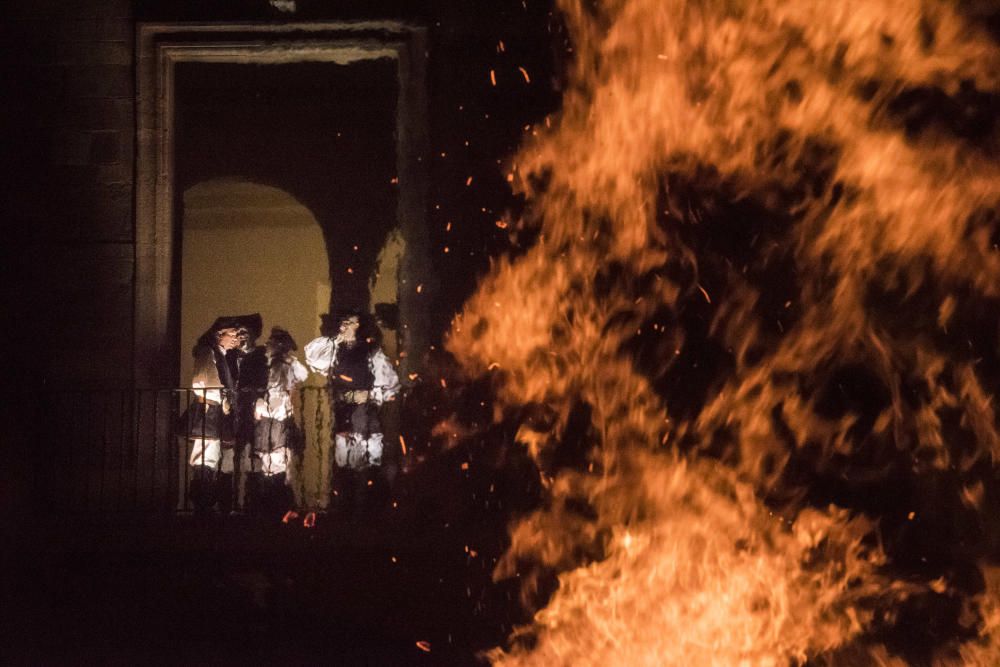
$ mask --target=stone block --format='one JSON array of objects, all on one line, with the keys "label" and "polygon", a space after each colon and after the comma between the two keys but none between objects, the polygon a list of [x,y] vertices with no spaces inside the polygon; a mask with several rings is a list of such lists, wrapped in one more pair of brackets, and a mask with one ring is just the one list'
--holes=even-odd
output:
[{"label": "stone block", "polygon": [[53,132],[51,136],[50,161],[52,165],[86,165],[91,163],[92,143],[92,135],[88,132],[69,129],[61,129]]},{"label": "stone block", "polygon": [[61,19],[128,18],[132,13],[132,0],[23,0],[19,2],[11,2],[6,10],[8,16],[25,19],[42,19],[46,20]]},{"label": "stone block", "polygon": [[85,65],[66,67],[66,97],[71,98],[132,98],[134,87],[133,72],[131,66],[119,65]]},{"label": "stone block", "polygon": [[129,131],[133,126],[133,101],[129,98],[85,98],[68,100],[59,117],[58,123],[63,126],[91,130],[116,130]]},{"label": "stone block", "polygon": [[65,93],[67,85],[67,70],[62,66],[41,64],[30,66],[25,73],[31,84],[30,88],[26,89],[28,95],[33,102],[51,102],[51,100],[61,98]]},{"label": "stone block", "polygon": [[67,307],[91,308],[87,301],[81,302],[74,297],[87,296],[100,300],[105,293],[110,294],[117,289],[130,288],[133,275],[134,253],[132,244],[94,243],[53,244],[33,250],[38,255],[33,263],[40,278],[50,278],[59,294],[67,297]]},{"label": "stone block", "polygon": [[45,243],[51,236],[51,220],[37,210],[25,213],[24,212],[11,214],[6,225],[8,240],[12,247],[20,247],[30,243]]},{"label": "stone block", "polygon": [[133,237],[133,212],[131,201],[125,202],[120,202],[109,201],[94,209],[84,221],[80,236],[87,240],[106,242],[131,242]]},{"label": "stone block", "polygon": [[[48,174],[48,179],[44,184],[47,191],[47,196],[51,198],[54,193],[61,193],[65,196],[79,200],[80,194],[97,183],[96,175],[98,170],[88,163],[81,165],[58,165],[53,167]],[[89,136],[90,132],[82,132]]]},{"label": "stone block", "polygon": [[51,177],[45,181],[45,193],[32,198],[35,205],[24,205],[17,213],[20,218],[36,220],[37,235],[62,242],[73,241],[112,243],[121,242],[132,243],[134,235],[134,197],[131,176],[131,162],[122,161],[113,165],[61,166],[52,170]]},{"label": "stone block", "polygon": [[127,141],[121,140],[121,159],[113,163],[96,165],[92,165],[96,171],[96,177],[99,182],[117,182],[132,183],[133,177],[133,166],[130,155],[130,146]]},{"label": "stone block", "polygon": [[89,18],[71,18],[53,22],[52,32],[60,42],[130,41],[134,33],[134,23],[130,18],[124,17],[109,18],[97,17]]},{"label": "stone block", "polygon": [[48,385],[58,385],[70,388],[97,388],[112,389],[118,387],[127,388],[131,378],[132,368],[132,357],[130,327],[126,326],[120,329],[122,335],[116,337],[113,345],[108,345],[107,340],[98,342],[86,340],[72,347],[52,348],[44,373]]},{"label": "stone block", "polygon": [[67,224],[66,236],[72,233],[72,239],[84,242],[99,242],[103,243],[132,242],[132,190],[130,182],[101,183],[95,180],[90,186],[65,191],[60,201],[61,215],[74,220],[72,225]]},{"label": "stone block", "polygon": [[101,41],[83,41],[61,42],[55,46],[55,61],[60,64],[69,65],[99,64],[128,65],[132,63],[133,54],[131,42],[119,40],[112,41],[105,40]]},{"label": "stone block", "polygon": [[36,65],[49,65],[57,63],[58,43],[49,32],[50,23],[46,21],[15,19],[10,21],[10,29],[6,37],[5,46],[10,49],[10,53],[17,53],[21,56],[18,60]]},{"label": "stone block", "polygon": [[[43,364],[34,364],[34,372],[41,372],[45,364],[52,364],[43,373],[51,381],[73,383],[85,381],[117,380],[130,374],[133,295],[134,249],[131,243],[78,243],[64,236],[54,237],[20,245],[14,269],[17,273],[18,293],[12,296],[20,330],[31,331],[32,347],[47,350]],[[36,378],[32,372],[31,381],[40,381],[45,378]]]},{"label": "stone block", "polygon": [[119,162],[121,158],[120,133],[116,130],[105,130],[101,131],[96,131],[91,133],[90,157],[90,163],[96,165],[104,165],[113,164]]}]

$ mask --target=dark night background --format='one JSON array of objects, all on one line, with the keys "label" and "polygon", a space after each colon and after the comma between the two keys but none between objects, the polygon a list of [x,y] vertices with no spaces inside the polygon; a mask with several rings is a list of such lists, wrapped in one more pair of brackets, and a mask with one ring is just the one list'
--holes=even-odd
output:
[{"label": "dark night background", "polygon": [[229,64],[181,64],[176,75],[177,99],[175,173],[178,194],[203,181],[237,175],[253,183],[265,183],[288,192],[313,213],[324,233],[338,300],[364,306],[360,298],[346,299],[346,293],[365,295],[378,250],[396,218],[395,171],[396,61],[381,59],[345,65],[310,63],[264,66]]},{"label": "dark night background", "polygon": [[[503,549],[508,519],[538,501],[534,470],[516,454],[472,442],[446,452],[398,479],[392,494],[399,508],[364,524],[321,525],[312,531],[242,518],[201,524],[146,512],[88,512],[71,504],[55,507],[47,495],[59,470],[88,460],[79,430],[112,428],[85,416],[94,396],[131,391],[135,285],[135,38],[137,22],[285,22],[397,19],[427,28],[428,155],[427,234],[439,289],[428,306],[437,339],[496,254],[508,248],[508,235],[494,224],[504,211],[518,208],[500,165],[514,150],[525,127],[557,109],[566,45],[550,3],[538,0],[481,2],[329,2],[298,0],[295,13],[282,13],[263,0],[212,2],[42,1],[11,4],[4,9],[4,176],[3,346],[7,353],[4,394],[5,452],[21,452],[0,476],[4,552],[0,654],[7,664],[122,662],[310,662],[324,658],[337,664],[470,664],[478,652],[503,642],[513,623],[526,621],[518,607],[516,587],[490,584],[491,565]],[[321,131],[330,117],[308,119],[310,107],[278,108],[282,85],[308,96],[318,87],[344,94],[337,111],[347,124],[391,117],[394,92],[366,84],[380,65],[370,62],[319,86],[310,66],[289,66],[288,75],[255,81],[251,100],[238,71],[225,72],[226,87],[182,71],[178,85],[206,92],[206,105],[182,110],[191,143],[178,151],[185,186],[232,168],[225,160],[241,161],[251,178],[295,192],[321,220],[324,210],[366,220],[395,207],[393,191],[367,199],[324,188],[311,160],[334,147],[358,166],[339,175],[363,188],[390,175],[385,160],[366,160],[363,149]],[[417,387],[403,411],[415,423],[413,449],[419,456],[445,395],[442,389]],[[251,102],[275,114],[274,122],[222,157],[213,148],[245,132]],[[210,119],[208,94],[238,101],[232,117]],[[318,129],[308,137],[295,134],[299,121]],[[486,435],[495,442],[511,439],[502,430]],[[382,151],[392,151],[392,137],[383,137]],[[332,254],[331,271],[345,258]]]},{"label": "dark night background", "polygon": [[[493,258],[514,248],[496,220],[524,204],[510,192],[503,167],[527,127],[557,110],[571,48],[549,0],[369,2],[297,0],[294,14],[280,11],[265,0],[216,1],[36,0],[4,8],[3,79],[4,242],[0,267],[5,361],[0,495],[2,552],[0,658],[14,664],[162,662],[392,664],[476,664],[479,652],[504,643],[513,625],[527,621],[516,582],[491,583],[492,565],[504,550],[509,521],[542,501],[536,468],[512,442],[518,423],[552,421],[543,409],[512,416],[493,427],[486,385],[421,383],[411,389],[401,409],[414,465],[397,479],[384,512],[363,522],[323,522],[312,531],[242,516],[198,522],[135,505],[139,511],[85,511],[63,487],[58,505],[49,493],[67,473],[97,454],[85,450],[94,433],[124,428],[87,416],[89,406],[132,391],[135,311],[136,27],[139,22],[291,22],[396,19],[427,28],[428,172],[426,230],[437,287],[427,304],[436,343]],[[341,250],[357,241],[370,263],[381,229],[369,225],[395,209],[390,138],[374,132],[336,137],[338,123],[376,128],[390,117],[395,91],[371,85],[382,64],[370,61],[333,80],[323,66],[297,65],[259,77],[237,67],[201,65],[178,75],[184,99],[205,101],[180,109],[188,144],[179,147],[179,188],[233,171],[295,194],[321,221],[343,215],[362,221],[346,245],[326,226],[332,273],[357,260]],[[915,571],[928,574],[927,555],[941,571],[969,572],[969,590],[980,587],[964,540],[995,557],[1000,529],[991,515],[983,534],[940,499],[954,497],[959,484],[949,477],[925,476],[903,493],[809,480],[810,504],[834,503],[883,515],[915,497],[932,528],[900,533],[897,550],[911,553]],[[693,418],[730,362],[707,331],[715,309],[694,295],[675,323],[688,334],[684,354],[669,368],[655,342],[637,338],[631,353],[678,415]],[[702,204],[709,224],[685,226],[681,240],[700,254],[703,283],[715,294],[728,261],[748,251],[732,221],[745,218],[771,230],[775,212],[733,206],[734,194],[707,177],[698,183],[670,183],[673,191]],[[901,94],[890,114],[912,137],[941,129],[995,153],[997,98],[972,89],[953,96],[928,87]],[[918,600],[908,612],[926,631],[915,640],[904,619],[887,632],[901,648],[916,652],[954,632],[960,608],[925,611]],[[861,367],[834,374],[831,413],[878,411],[885,398]],[[947,344],[972,334],[989,376],[996,378],[996,303],[989,303],[953,333]],[[447,448],[430,428],[453,409],[477,435]],[[958,1],[971,17],[1000,37],[1000,14],[991,0]],[[561,455],[578,460],[589,419],[584,405],[571,421]],[[903,304],[908,327],[914,312],[930,311],[919,293]],[[433,353],[425,362],[429,373],[449,372],[448,360]],[[983,468],[990,504],[999,488],[993,466]],[[328,169],[351,188],[332,190],[317,176]],[[784,272],[761,273],[761,284],[783,284]],[[610,267],[597,281],[613,282],[623,272]],[[234,113],[220,120],[215,109],[232,101]],[[252,127],[261,114],[273,114],[265,129]],[[332,150],[346,160],[322,163]],[[887,293],[875,305],[898,301]]]}]

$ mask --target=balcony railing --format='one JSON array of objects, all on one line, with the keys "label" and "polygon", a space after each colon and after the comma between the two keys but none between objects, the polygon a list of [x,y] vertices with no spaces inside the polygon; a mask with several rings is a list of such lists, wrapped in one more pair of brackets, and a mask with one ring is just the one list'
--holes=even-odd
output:
[{"label": "balcony railing", "polygon": [[[19,414],[18,432],[25,447],[30,449],[28,460],[34,501],[61,513],[173,513],[192,511],[189,495],[192,468],[189,464],[192,441],[180,417],[188,406],[196,402],[205,390],[171,388],[167,389],[74,391],[47,392],[32,399],[30,409]],[[331,412],[328,391],[323,387],[302,387],[293,392],[293,418],[302,435],[303,448],[291,458],[287,477],[297,505],[306,508],[323,508],[328,501],[333,458],[331,446]],[[398,428],[398,403],[385,404],[382,417],[387,442],[394,442],[388,435]],[[247,472],[238,470],[236,508],[240,506],[239,474]]]}]

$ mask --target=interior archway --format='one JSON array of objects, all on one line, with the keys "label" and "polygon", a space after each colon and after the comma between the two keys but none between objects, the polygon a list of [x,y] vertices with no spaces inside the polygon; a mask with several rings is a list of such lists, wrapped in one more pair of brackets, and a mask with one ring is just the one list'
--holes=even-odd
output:
[{"label": "interior archway", "polygon": [[184,385],[190,381],[192,368],[190,349],[199,335],[220,315],[260,312],[263,319],[265,339],[271,327],[277,325],[288,329],[300,347],[318,334],[319,315],[327,311],[330,298],[329,268],[323,234],[313,214],[290,194],[278,188],[233,178],[204,181],[188,188],[183,195],[181,274],[181,307],[180,376]]}]

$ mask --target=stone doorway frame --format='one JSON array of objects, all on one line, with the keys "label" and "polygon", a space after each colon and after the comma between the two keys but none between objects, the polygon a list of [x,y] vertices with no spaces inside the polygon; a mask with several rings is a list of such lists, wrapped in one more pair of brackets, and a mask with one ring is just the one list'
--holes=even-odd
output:
[{"label": "stone doorway frame", "polygon": [[[426,89],[427,28],[398,21],[368,21],[270,24],[140,23],[137,27],[136,168],[134,378],[137,389],[174,386],[179,342],[179,237],[176,216],[177,193],[174,188],[174,73],[177,62],[259,64],[322,62],[341,64],[387,57],[397,62],[396,169],[398,180],[397,223],[407,245],[399,272],[416,282],[432,283],[426,215],[428,129]],[[400,373],[408,372],[424,354],[429,340],[428,297],[408,289],[399,289],[400,321],[408,324],[399,349],[405,352]]]}]

